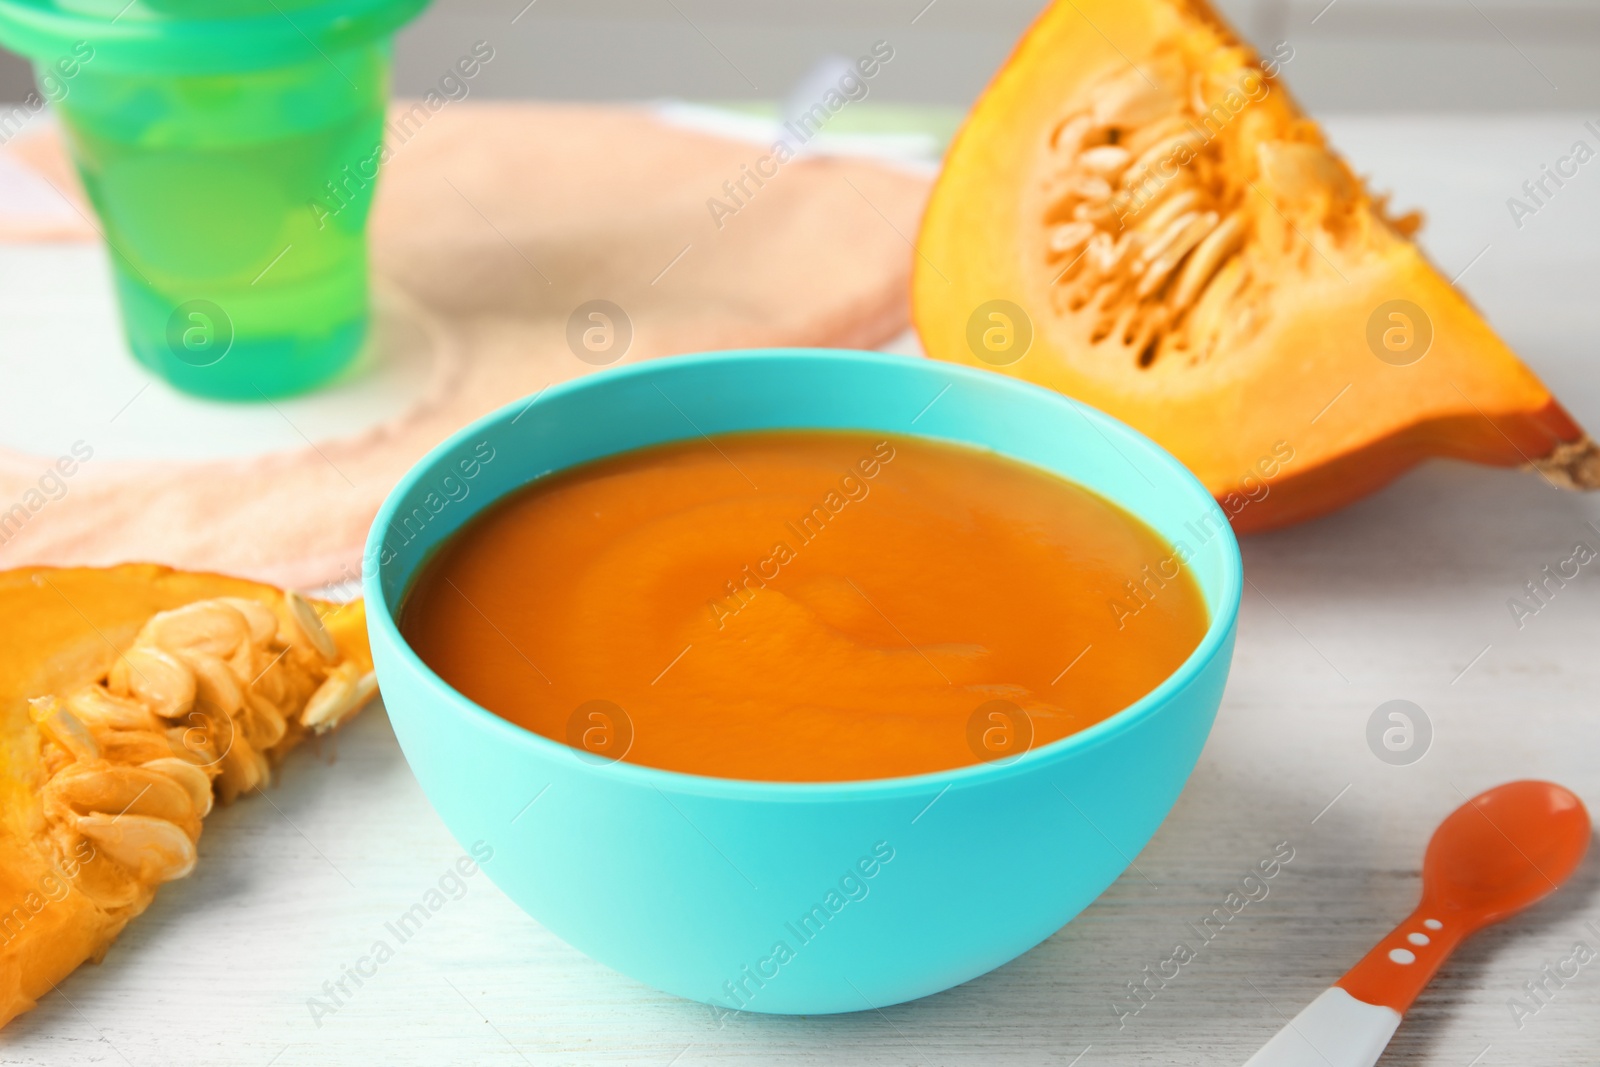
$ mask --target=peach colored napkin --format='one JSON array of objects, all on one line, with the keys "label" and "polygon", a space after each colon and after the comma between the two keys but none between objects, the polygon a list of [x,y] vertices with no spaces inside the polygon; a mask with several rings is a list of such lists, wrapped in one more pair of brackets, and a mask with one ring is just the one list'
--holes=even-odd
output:
[{"label": "peach colored napkin", "polygon": [[[642,109],[463,103],[442,110],[397,150],[383,172],[371,227],[376,288],[401,294],[378,302],[380,313],[413,317],[436,334],[434,380],[408,411],[380,426],[292,451],[219,462],[102,461],[86,464],[73,477],[71,494],[28,513],[18,529],[5,525],[5,508],[25,507],[48,458],[0,451],[0,566],[149,560],[304,587],[349,578],[358,572],[365,532],[383,496],[411,463],[459,426],[516,398],[595,369],[574,356],[566,340],[568,318],[581,303],[603,298],[625,308],[635,331],[625,362],[705,349],[774,345],[874,346],[906,328],[910,245],[927,191],[926,180],[861,161],[795,159],[719,225],[706,203],[763,152],[754,146],[669,127]],[[19,139],[6,150],[72,197],[81,196],[53,132]],[[37,234],[0,214],[0,239],[57,239],[94,233],[57,222]]]}]

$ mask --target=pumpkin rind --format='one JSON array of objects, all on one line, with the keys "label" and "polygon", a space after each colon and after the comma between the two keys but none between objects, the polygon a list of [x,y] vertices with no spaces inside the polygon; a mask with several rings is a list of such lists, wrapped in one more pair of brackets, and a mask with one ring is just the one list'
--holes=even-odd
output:
[{"label": "pumpkin rind", "polygon": [[307,602],[327,641],[313,642],[282,591],[244,580],[135,563],[111,568],[33,568],[0,572],[0,1026],[27,1009],[85,960],[99,960],[123,926],[147,907],[160,883],[188,874],[213,791],[226,800],[264,785],[271,766],[313,728],[302,721],[306,705],[335,686],[362,688],[361,701],[345,698],[337,716],[324,713],[316,727],[325,730],[353,712],[372,691],[363,605]]},{"label": "pumpkin rind", "polygon": [[[1537,467],[1556,485],[1600,487],[1600,451],[1409,238],[1418,223],[1389,216],[1292,101],[1276,76],[1201,0],[1060,0],[1042,15],[981,99],[951,148],[924,219],[913,282],[914,319],[928,355],[1015,374],[1081,399],[1141,429],[1182,459],[1222,503],[1241,532],[1320,515],[1373,491],[1426,457],[1443,456],[1492,465]],[[1027,317],[1031,343],[1022,355],[984,351],[974,322],[997,300]]]}]

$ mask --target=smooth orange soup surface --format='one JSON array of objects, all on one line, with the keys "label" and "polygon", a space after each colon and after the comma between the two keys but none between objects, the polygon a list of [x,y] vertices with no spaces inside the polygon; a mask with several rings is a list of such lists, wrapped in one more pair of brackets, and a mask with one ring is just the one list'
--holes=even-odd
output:
[{"label": "smooth orange soup surface", "polygon": [[806,431],[731,435],[640,450],[542,479],[501,502],[456,535],[425,568],[403,608],[402,632],[423,660],[456,689],[509,721],[596,755],[696,774],[760,780],[830,781],[911,775],[1009,756],[1079,731],[1137,700],[1176,669],[1201,640],[1209,619],[1198,587],[1164,540],[1121,508],[1063,479],[988,453],[915,439]]}]

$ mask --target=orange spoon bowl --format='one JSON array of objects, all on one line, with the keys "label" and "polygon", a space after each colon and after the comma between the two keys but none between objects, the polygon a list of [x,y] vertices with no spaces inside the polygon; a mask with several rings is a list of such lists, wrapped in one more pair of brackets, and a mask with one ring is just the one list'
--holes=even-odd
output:
[{"label": "orange spoon bowl", "polygon": [[1438,907],[1474,929],[1496,923],[1544,898],[1575,872],[1587,850],[1591,834],[1590,819],[1580,799],[1561,786],[1542,781],[1525,780],[1508,783],[1480,795],[1448,816],[1432,837],[1424,859],[1425,903],[1431,889]]}]

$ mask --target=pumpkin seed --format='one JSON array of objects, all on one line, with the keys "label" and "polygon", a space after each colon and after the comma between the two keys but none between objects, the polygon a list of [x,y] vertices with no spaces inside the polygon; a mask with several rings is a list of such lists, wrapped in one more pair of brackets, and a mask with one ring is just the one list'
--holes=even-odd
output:
[{"label": "pumpkin seed", "polygon": [[1225,261],[1243,242],[1246,232],[1244,215],[1235,212],[1217,225],[1196,247],[1185,266],[1174,291],[1171,303],[1174,309],[1181,312],[1193,303]]},{"label": "pumpkin seed", "polygon": [[228,604],[214,600],[193,603],[180,608],[158,613],[147,622],[136,643],[152,645],[171,651],[192,650],[219,657],[227,657],[249,637],[250,627],[243,614]]},{"label": "pumpkin seed", "polygon": [[1077,161],[1081,168],[1098,177],[1109,180],[1122,171],[1130,159],[1130,155],[1126,148],[1108,144],[1089,149],[1080,154]]},{"label": "pumpkin seed", "polygon": [[164,757],[143,762],[141,767],[168,777],[187,792],[196,815],[203,818],[212,810],[214,798],[210,776],[199,766],[177,757]]},{"label": "pumpkin seed", "polygon": [[218,603],[224,604],[239,612],[244,618],[249,629],[250,641],[257,645],[265,645],[271,642],[276,635],[279,626],[277,615],[266,605],[256,600],[240,597],[218,598]]},{"label": "pumpkin seed", "polygon": [[1093,119],[1097,125],[1109,127],[1126,126],[1142,126],[1158,118],[1171,110],[1175,102],[1167,89],[1149,82],[1147,75],[1135,69],[1127,69],[1113,79],[1095,88],[1093,92]]},{"label": "pumpkin seed", "polygon": [[196,693],[195,677],[192,671],[173,654],[157,647],[136,645],[125,654],[119,662],[126,665],[127,692],[146,705],[154,714],[167,719],[180,718],[192,708]]},{"label": "pumpkin seed", "polygon": [[239,679],[221,658],[194,650],[182,649],[175,654],[193,674],[196,696],[206,708],[231,715],[235,713],[243,706],[244,698]]},{"label": "pumpkin seed", "polygon": [[92,729],[151,730],[159,727],[159,722],[144,705],[133,699],[114,695],[99,684],[84,687],[66,697],[66,706],[81,722]]},{"label": "pumpkin seed", "polygon": [[1142,298],[1156,293],[1194,247],[1198,245],[1217,225],[1218,217],[1214,211],[1192,217],[1182,229],[1175,223],[1173,227],[1174,236],[1148,265],[1137,289],[1138,295]]},{"label": "pumpkin seed", "polygon": [[162,819],[138,815],[109,815],[96,813],[76,818],[74,828],[110,858],[147,882],[162,883],[186,876],[193,870],[197,857],[194,842],[174,824]]},{"label": "pumpkin seed", "polygon": [[376,677],[371,671],[362,675],[354,664],[344,663],[333,671],[307,703],[300,720],[307,727],[320,734],[338,725],[348,714],[361,706],[376,690]]},{"label": "pumpkin seed", "polygon": [[294,591],[290,591],[285,594],[285,602],[290,614],[300,631],[311,645],[325,660],[332,661],[338,659],[338,650],[315,609],[302,597]]},{"label": "pumpkin seed", "polygon": [[30,716],[50,738],[81,760],[97,759],[100,754],[99,747],[87,727],[54,696],[30,698]]}]

